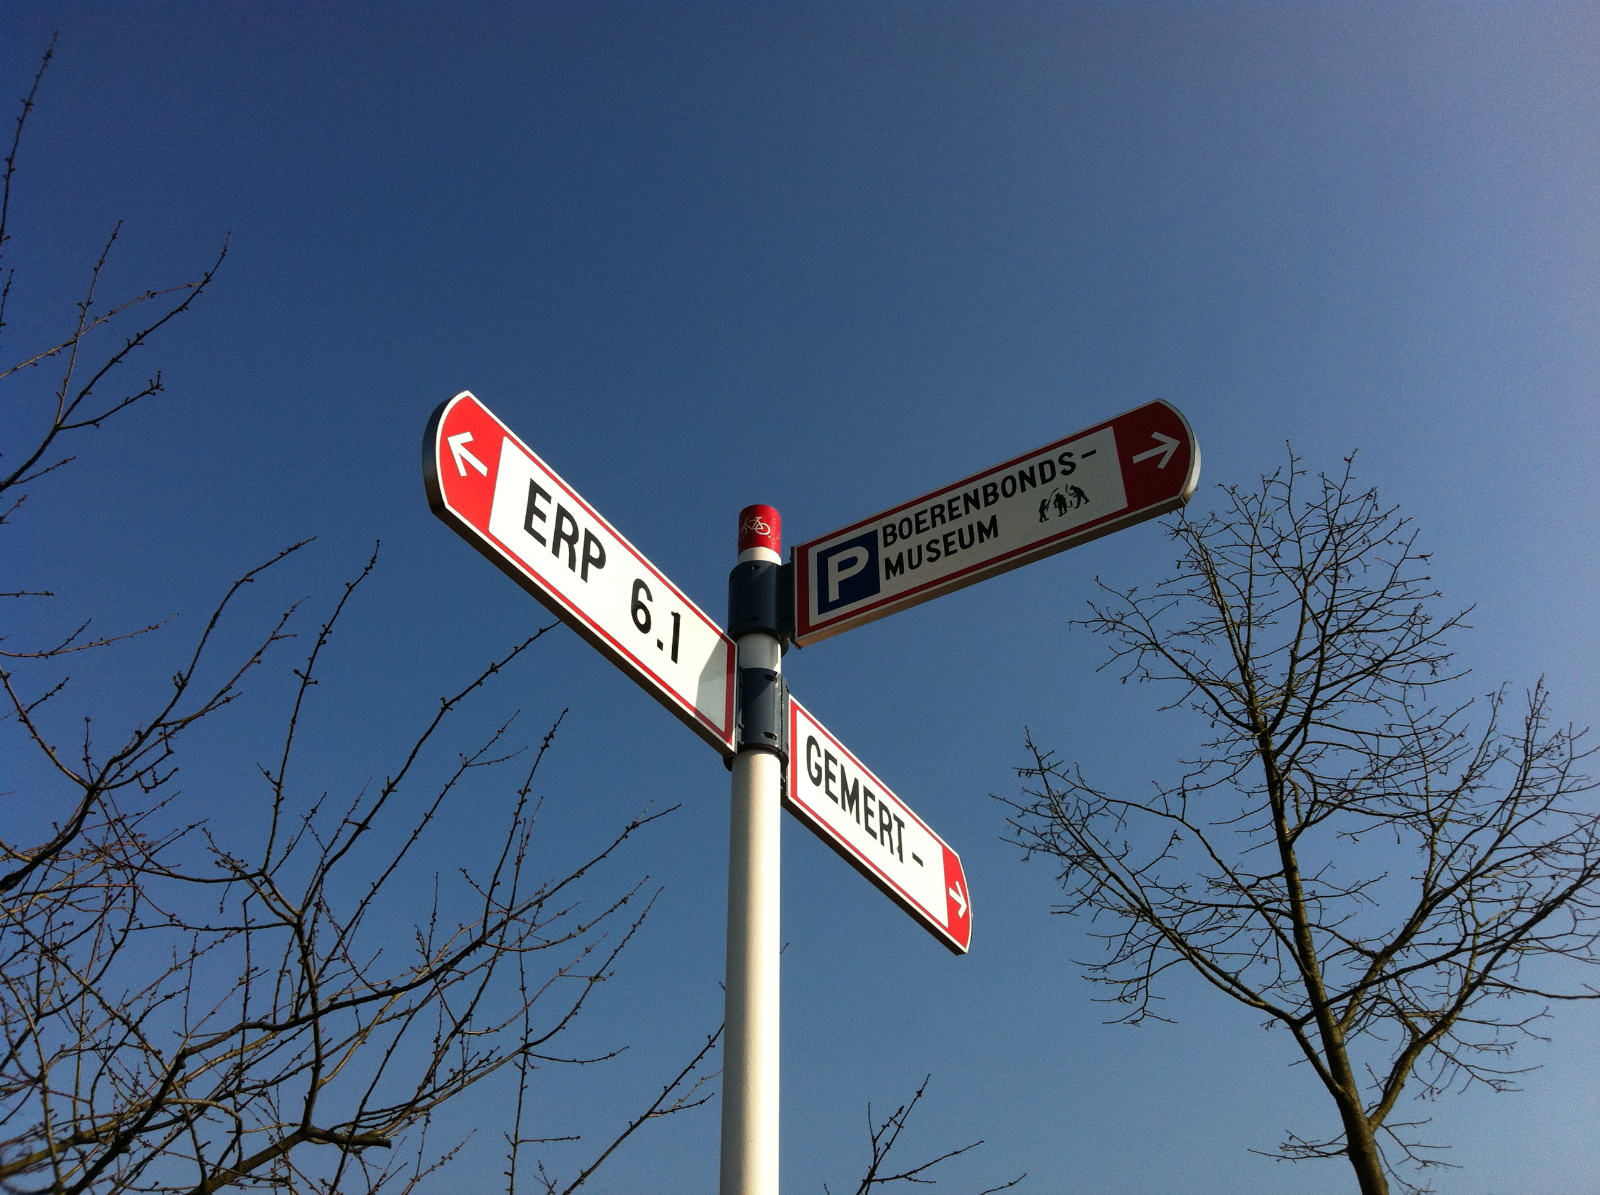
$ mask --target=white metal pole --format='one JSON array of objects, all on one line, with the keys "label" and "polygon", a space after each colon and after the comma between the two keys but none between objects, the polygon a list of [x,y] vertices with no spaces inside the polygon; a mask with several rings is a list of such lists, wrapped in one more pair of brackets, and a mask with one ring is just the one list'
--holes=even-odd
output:
[{"label": "white metal pole", "polygon": [[[734,757],[732,768],[720,1174],[719,1195],[779,1195],[780,848],[782,761],[773,751],[745,746]],[[741,511],[739,563],[755,560],[781,563],[778,515],[771,507],[757,506]],[[781,671],[781,641],[773,635],[756,631],[738,638],[738,667]]]}]

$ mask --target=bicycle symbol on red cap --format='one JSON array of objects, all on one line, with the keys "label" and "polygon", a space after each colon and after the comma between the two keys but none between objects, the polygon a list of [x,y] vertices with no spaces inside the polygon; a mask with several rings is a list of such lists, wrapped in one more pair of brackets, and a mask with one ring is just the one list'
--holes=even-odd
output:
[{"label": "bicycle symbol on red cap", "polygon": [[764,536],[771,533],[771,528],[765,519],[758,515],[743,520],[740,531]]}]

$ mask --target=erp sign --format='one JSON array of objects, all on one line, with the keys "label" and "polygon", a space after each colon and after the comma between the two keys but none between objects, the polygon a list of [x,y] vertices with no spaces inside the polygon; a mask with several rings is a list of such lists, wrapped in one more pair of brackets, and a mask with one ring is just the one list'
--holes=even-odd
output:
[{"label": "erp sign", "polygon": [[816,560],[820,583],[817,604],[820,613],[827,613],[877,595],[881,587],[879,567],[878,533],[875,529],[864,534],[827,546],[817,553]]}]

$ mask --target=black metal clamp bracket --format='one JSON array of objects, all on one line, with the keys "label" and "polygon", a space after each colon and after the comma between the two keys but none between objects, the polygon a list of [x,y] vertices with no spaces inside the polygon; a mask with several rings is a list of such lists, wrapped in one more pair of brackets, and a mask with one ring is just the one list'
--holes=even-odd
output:
[{"label": "black metal clamp bracket", "polygon": [[769,634],[779,639],[783,652],[787,651],[794,629],[794,598],[793,565],[761,561],[746,561],[735,566],[729,575],[729,614],[727,634],[735,640],[746,634],[757,632]]},{"label": "black metal clamp bracket", "polygon": [[737,742],[739,750],[752,749],[764,750],[777,754],[786,766],[789,758],[788,712],[789,696],[786,681],[778,671],[762,668],[740,668],[737,710]]},{"label": "black metal clamp bracket", "polygon": [[[729,574],[728,635],[737,642],[742,636],[764,633],[778,640],[781,652],[786,652],[794,629],[793,565],[758,560],[739,563]],[[787,764],[789,757],[787,684],[779,671],[760,667],[739,667],[736,706],[736,749],[758,749],[776,754]]]}]

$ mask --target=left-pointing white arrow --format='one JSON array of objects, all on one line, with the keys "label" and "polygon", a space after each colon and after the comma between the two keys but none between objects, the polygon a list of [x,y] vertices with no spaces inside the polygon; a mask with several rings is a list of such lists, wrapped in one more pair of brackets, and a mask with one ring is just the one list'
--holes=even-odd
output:
[{"label": "left-pointing white arrow", "polygon": [[1132,457],[1132,462],[1137,463],[1159,455],[1161,458],[1156,467],[1164,469],[1179,445],[1181,441],[1157,432],[1152,432],[1152,437],[1160,442],[1157,447],[1149,449]]},{"label": "left-pointing white arrow", "polygon": [[466,464],[470,464],[479,474],[486,477],[489,468],[464,447],[473,440],[472,432],[463,432],[446,438],[460,475],[466,477]]}]

